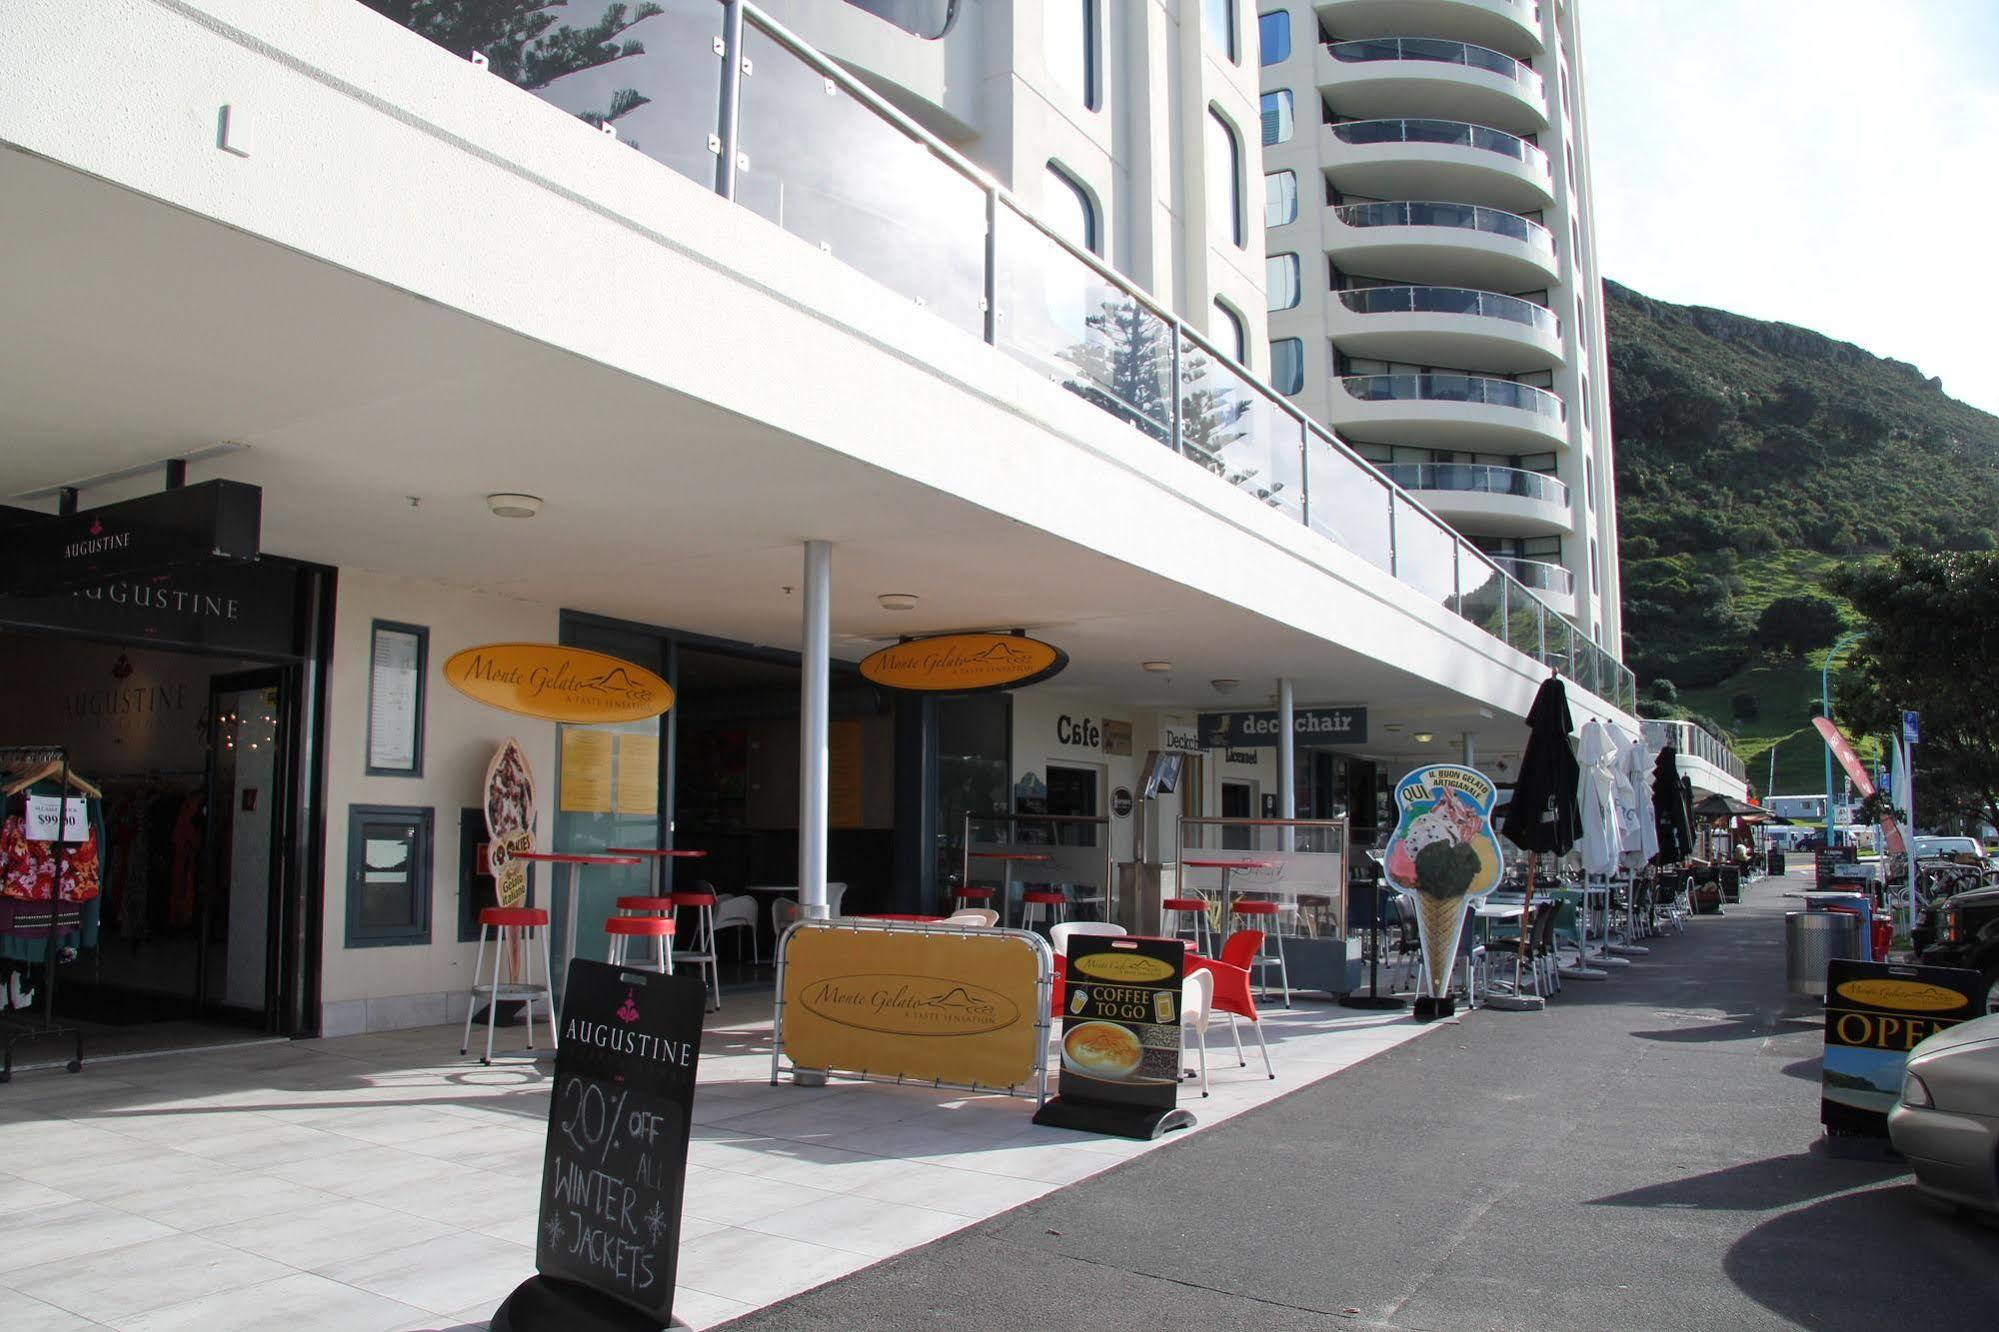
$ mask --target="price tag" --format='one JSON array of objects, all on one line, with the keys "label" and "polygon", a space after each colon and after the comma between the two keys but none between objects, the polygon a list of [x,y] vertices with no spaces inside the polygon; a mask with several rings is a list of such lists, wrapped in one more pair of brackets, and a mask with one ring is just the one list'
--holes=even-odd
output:
[{"label": "price tag", "polygon": [[30,841],[49,842],[56,841],[59,819],[62,827],[61,842],[80,843],[88,839],[90,833],[87,802],[83,797],[31,796],[26,801],[26,836]]}]

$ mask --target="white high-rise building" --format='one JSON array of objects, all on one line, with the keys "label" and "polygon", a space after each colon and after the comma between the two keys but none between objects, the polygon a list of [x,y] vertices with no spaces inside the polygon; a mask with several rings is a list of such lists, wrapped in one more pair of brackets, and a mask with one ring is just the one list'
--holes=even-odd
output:
[{"label": "white high-rise building", "polygon": [[1259,16],[1270,326],[1277,385],[1616,656],[1621,654],[1621,620],[1604,324],[1594,240],[1585,93],[1575,0],[1271,0]]}]

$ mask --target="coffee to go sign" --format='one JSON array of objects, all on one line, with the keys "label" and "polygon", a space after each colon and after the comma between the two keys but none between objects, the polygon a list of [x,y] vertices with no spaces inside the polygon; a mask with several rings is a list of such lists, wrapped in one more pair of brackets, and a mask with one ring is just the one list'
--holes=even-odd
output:
[{"label": "coffee to go sign", "polygon": [[665,713],[675,698],[670,684],[651,671],[620,658],[579,648],[545,644],[507,643],[474,647],[455,654],[443,665],[446,682],[478,702],[509,712],[563,723],[613,723],[648,719]]},{"label": "coffee to go sign", "polygon": [[1019,687],[1051,678],[1067,666],[1067,654],[1049,644],[1017,634],[967,633],[916,639],[881,649],[860,662],[859,671],[865,679],[885,687],[913,691],[959,693]]}]

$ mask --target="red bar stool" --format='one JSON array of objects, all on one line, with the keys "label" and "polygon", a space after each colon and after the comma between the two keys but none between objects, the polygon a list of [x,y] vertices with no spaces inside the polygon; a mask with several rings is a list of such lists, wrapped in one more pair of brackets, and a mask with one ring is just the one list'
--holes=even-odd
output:
[{"label": "red bar stool", "polygon": [[673,950],[672,960],[677,963],[693,963],[705,971],[713,1001],[712,1011],[719,1011],[721,1005],[714,925],[714,914],[717,898],[712,888],[704,883],[698,889],[672,892],[670,900],[677,915],[681,909],[694,911],[694,929],[675,936],[688,939],[689,948]]},{"label": "red bar stool", "polygon": [[953,886],[949,891],[948,896],[952,911],[974,908],[989,907],[995,895],[995,889],[986,886]]},{"label": "red bar stool", "polygon": [[1261,930],[1265,936],[1265,948],[1248,961],[1246,969],[1255,972],[1274,966],[1278,969],[1284,1007],[1291,1007],[1287,965],[1283,954],[1282,937],[1278,930],[1284,905],[1276,901],[1255,899],[1247,900],[1238,898],[1231,907],[1232,915],[1242,919],[1244,928]]},{"label": "red bar stool", "polygon": [[[1210,941],[1208,903],[1200,897],[1176,897],[1163,899],[1161,905],[1161,934],[1170,938],[1185,938],[1190,930],[1195,951],[1210,956]],[[1183,924],[1182,917],[1192,917],[1191,922]]]},{"label": "red bar stool", "polygon": [[1045,926],[1066,922],[1068,904],[1067,897],[1060,889],[1044,888],[1025,888],[1021,895],[1021,912],[1019,929],[1027,930],[1038,924]]},{"label": "red bar stool", "polygon": [[672,896],[621,896],[616,899],[616,908],[622,914],[639,914],[671,917],[674,913],[675,905]]},{"label": "red bar stool", "polygon": [[[549,979],[552,973],[548,936],[549,915],[544,909],[529,907],[488,907],[479,912],[480,937],[460,1055],[468,1054],[473,1017],[482,996],[487,1001],[488,1031],[482,1064],[491,1065],[498,1006],[503,1002],[518,1001],[526,1003],[527,1048],[533,1050],[533,1005],[537,997],[545,1004],[551,1046],[556,1045],[556,1019]],[[525,944],[530,948],[538,935],[543,965],[542,978],[537,984],[530,975],[514,976],[513,955]],[[494,960],[490,979],[481,984],[480,975],[484,968],[489,929],[496,931]]]},{"label": "red bar stool", "polygon": [[656,916],[637,916],[624,915],[607,918],[603,925],[608,939],[607,961],[614,965],[632,965],[628,955],[634,940],[651,939],[654,969],[669,975],[673,972],[673,958],[669,948],[669,941],[674,933],[675,923],[672,919]]}]

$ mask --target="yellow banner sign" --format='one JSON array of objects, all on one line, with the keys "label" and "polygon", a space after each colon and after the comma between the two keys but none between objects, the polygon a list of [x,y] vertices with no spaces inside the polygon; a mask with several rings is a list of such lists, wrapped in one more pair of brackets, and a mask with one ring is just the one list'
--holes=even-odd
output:
[{"label": "yellow banner sign", "polygon": [[1039,959],[1030,942],[1017,936],[973,931],[928,934],[914,931],[828,927],[805,927],[790,936],[785,952],[782,1050],[797,1066],[994,1088],[1021,1087],[1033,1082],[1043,1036]]},{"label": "yellow banner sign", "polygon": [[446,681],[458,691],[488,706],[540,719],[574,723],[605,723],[639,720],[660,715],[670,708],[674,694],[667,682],[648,670],[613,656],[577,648],[543,644],[507,643],[469,648],[450,657],[443,668]]},{"label": "yellow banner sign", "polygon": [[1842,983],[1837,988],[1837,995],[1850,1001],[1875,1007],[1913,1012],[1949,1011],[1963,1007],[1967,1001],[1965,995],[1945,987],[1921,982],[1881,978],[1867,978]]},{"label": "yellow banner sign", "polygon": [[967,692],[1018,687],[1050,678],[1066,667],[1068,655],[1048,643],[1018,635],[971,633],[922,638],[882,649],[861,661],[859,669],[864,678],[886,687],[914,691]]}]

